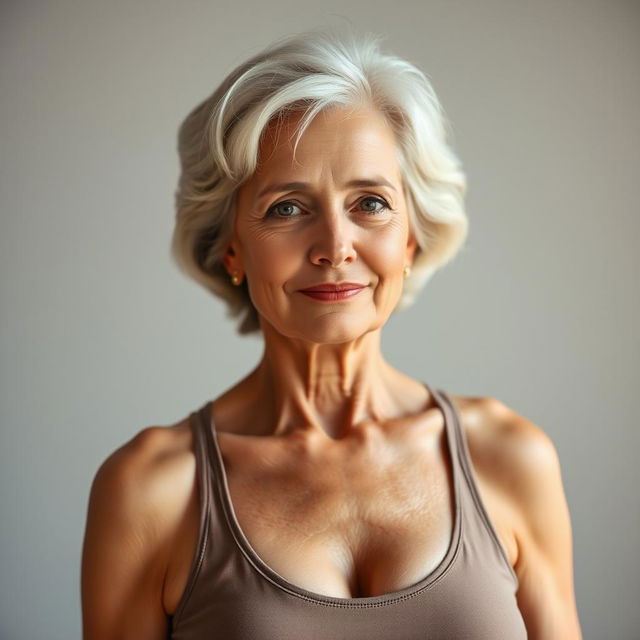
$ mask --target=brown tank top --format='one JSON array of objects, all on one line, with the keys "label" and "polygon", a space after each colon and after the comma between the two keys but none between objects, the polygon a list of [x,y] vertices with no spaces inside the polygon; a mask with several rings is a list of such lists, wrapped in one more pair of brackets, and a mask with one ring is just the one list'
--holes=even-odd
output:
[{"label": "brown tank top", "polygon": [[412,640],[520,640],[528,637],[515,597],[518,581],[481,499],[473,474],[468,449],[456,407],[446,392],[432,389],[424,383],[444,415],[448,449],[452,464],[455,502],[454,527],[448,550],[439,565],[417,583],[397,591],[370,597],[339,598],[312,592],[289,582],[264,563],[251,547],[234,514],[223,463],[211,414],[212,400],[190,415],[190,422],[193,432],[201,510],[199,536],[185,590],[170,621],[170,638],[177,640]]}]

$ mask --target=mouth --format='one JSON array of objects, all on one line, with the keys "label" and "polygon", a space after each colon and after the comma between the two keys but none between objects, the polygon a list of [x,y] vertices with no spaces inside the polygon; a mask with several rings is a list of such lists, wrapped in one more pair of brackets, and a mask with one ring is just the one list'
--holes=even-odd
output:
[{"label": "mouth", "polygon": [[359,289],[364,288],[361,286],[352,286],[354,287],[349,287],[330,289],[310,289],[300,290],[304,293],[334,293],[339,292],[350,291]]},{"label": "mouth", "polygon": [[338,292],[361,289],[367,286],[367,285],[354,282],[345,282],[343,283],[324,283],[300,290],[305,293],[312,292],[321,292],[325,293],[330,292]]},{"label": "mouth", "polygon": [[328,290],[311,289],[309,290],[300,290],[301,293],[315,300],[326,301],[330,302],[344,300],[352,298],[356,296],[367,288],[364,286],[352,286],[354,287]]}]

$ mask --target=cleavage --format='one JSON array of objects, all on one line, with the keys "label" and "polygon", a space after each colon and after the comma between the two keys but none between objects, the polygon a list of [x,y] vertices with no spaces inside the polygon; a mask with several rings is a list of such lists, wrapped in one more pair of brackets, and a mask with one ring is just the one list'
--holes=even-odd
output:
[{"label": "cleavage", "polygon": [[376,596],[400,590],[419,582],[441,564],[447,552],[453,533],[455,510],[452,477],[444,429],[434,433],[432,429],[420,437],[414,432],[411,442],[391,441],[349,450],[337,446],[330,452],[311,455],[274,438],[238,436],[224,433],[217,434],[231,501],[238,525],[258,558],[290,584],[326,596],[346,598]]}]

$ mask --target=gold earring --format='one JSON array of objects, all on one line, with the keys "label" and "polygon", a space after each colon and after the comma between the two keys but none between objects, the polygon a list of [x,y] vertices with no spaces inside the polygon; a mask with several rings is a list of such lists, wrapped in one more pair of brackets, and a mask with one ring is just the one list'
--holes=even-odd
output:
[{"label": "gold earring", "polygon": [[404,277],[406,278],[410,275],[411,271],[411,267],[410,266],[406,266],[404,269]]},{"label": "gold earring", "polygon": [[231,278],[233,284],[235,285],[239,285],[241,281],[241,279],[238,271],[233,271]]}]

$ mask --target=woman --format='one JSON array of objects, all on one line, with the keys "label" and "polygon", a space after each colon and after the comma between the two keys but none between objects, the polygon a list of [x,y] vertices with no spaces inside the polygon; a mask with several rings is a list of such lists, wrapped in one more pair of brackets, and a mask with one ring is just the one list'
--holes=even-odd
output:
[{"label": "woman", "polygon": [[243,379],[175,425],[145,428],[103,462],[92,484],[83,554],[82,581],[84,636],[88,640],[124,638],[377,639],[449,638],[574,640],[581,638],[573,585],[571,525],[556,450],[544,431],[494,398],[457,396],[412,378],[387,363],[380,352],[381,329],[393,311],[408,308],[432,273],[454,257],[466,237],[465,176],[446,141],[443,111],[425,75],[405,60],[380,53],[376,37],[314,31],[282,39],[232,72],[213,95],[190,114],[180,130],[181,172],[173,250],[180,267],[229,304],[242,333],[261,332],[265,346],[261,362]]}]

